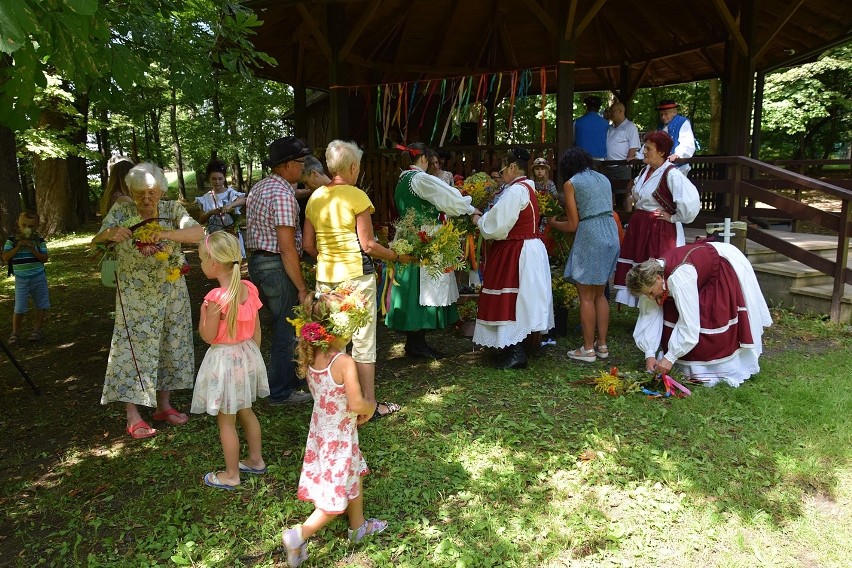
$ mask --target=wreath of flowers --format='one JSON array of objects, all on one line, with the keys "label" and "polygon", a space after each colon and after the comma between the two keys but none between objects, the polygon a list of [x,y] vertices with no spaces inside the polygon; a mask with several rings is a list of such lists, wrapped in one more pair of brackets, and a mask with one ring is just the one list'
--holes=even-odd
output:
[{"label": "wreath of flowers", "polygon": [[389,246],[393,251],[400,255],[412,255],[420,260],[421,269],[425,270],[432,278],[436,278],[442,274],[464,269],[466,265],[464,260],[465,256],[461,246],[463,234],[455,225],[453,221],[448,221],[442,225],[438,225],[436,221],[419,219],[412,208],[395,223],[395,235]]},{"label": "wreath of flowers", "polygon": [[358,330],[369,323],[371,315],[364,295],[360,292],[351,283],[342,283],[325,295],[333,297],[335,301],[314,305],[310,313],[301,305],[294,308],[294,318],[286,318],[294,327],[297,338],[310,344],[314,347],[326,351],[335,340],[340,338],[345,339],[351,338]]},{"label": "wreath of flowers", "polygon": [[[162,263],[165,268],[165,280],[170,283],[176,281],[182,276],[188,273],[190,268],[182,254],[180,248],[170,241],[164,240],[155,242],[154,238],[161,232],[167,229],[159,224],[156,219],[144,220],[137,215],[124,220],[120,225],[131,230],[134,247],[139,254],[145,257],[152,257]],[[97,245],[97,249],[103,251],[105,255],[113,254],[115,243],[109,243],[105,245]]]}]

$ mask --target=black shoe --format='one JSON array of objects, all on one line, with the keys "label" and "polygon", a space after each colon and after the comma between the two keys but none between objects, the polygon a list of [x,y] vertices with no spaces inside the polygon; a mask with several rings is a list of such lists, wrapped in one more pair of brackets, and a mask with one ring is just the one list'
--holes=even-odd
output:
[{"label": "black shoe", "polygon": [[405,347],[405,355],[408,357],[420,359],[440,359],[444,358],[444,355],[425,344],[423,344],[416,347]]},{"label": "black shoe", "polygon": [[527,367],[527,358],[521,342],[506,348],[507,356],[503,363],[496,368],[503,370],[510,369],[521,369]]}]

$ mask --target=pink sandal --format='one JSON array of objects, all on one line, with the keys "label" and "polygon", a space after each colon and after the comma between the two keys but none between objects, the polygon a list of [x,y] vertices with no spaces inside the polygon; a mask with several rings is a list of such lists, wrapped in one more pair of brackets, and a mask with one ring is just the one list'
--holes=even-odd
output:
[{"label": "pink sandal", "polygon": [[153,419],[158,421],[167,422],[172,425],[182,425],[188,423],[188,415],[178,412],[175,408],[170,408],[166,410],[154,412],[152,416]]},{"label": "pink sandal", "polygon": [[[157,430],[153,429],[150,425],[143,420],[140,421],[126,428],[127,433],[134,439],[144,439],[153,437],[157,434]],[[146,429],[150,431],[147,433],[138,433],[136,432],[141,429]]]}]

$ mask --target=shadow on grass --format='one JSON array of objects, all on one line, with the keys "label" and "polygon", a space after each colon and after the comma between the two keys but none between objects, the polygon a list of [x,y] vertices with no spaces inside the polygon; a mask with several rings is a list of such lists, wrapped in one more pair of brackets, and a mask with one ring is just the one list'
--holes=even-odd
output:
[{"label": "shadow on grass", "polygon": [[[772,329],[762,373],[739,388],[696,389],[692,398],[670,401],[650,400],[636,394],[615,399],[573,382],[610,367],[641,368],[642,362],[629,337],[634,314],[613,312],[610,362],[583,365],[570,361],[564,353],[579,340],[574,334],[534,358],[529,369],[516,372],[491,370],[486,356],[451,331],[430,333],[430,341],[452,357],[438,362],[416,362],[402,357],[401,337],[379,326],[378,395],[403,405],[401,413],[363,427],[360,440],[372,472],[365,480],[365,512],[392,522],[387,533],[355,547],[347,546],[342,519],[319,534],[310,547],[315,566],[339,562],[363,566],[489,566],[557,565],[632,544],[628,532],[666,524],[671,517],[694,522],[684,530],[701,531],[696,512],[712,511],[715,521],[733,515],[747,522],[768,518],[770,525],[780,528],[802,516],[802,497],[811,492],[832,500],[838,479],[836,472],[850,463],[848,334],[809,330],[811,343],[796,343],[797,329]],[[281,562],[280,528],[304,520],[312,506],[294,499],[311,408],[255,406],[263,429],[267,476],[243,478],[244,487],[232,493],[205,488],[200,481],[205,472],[223,467],[215,418],[195,415],[186,427],[165,427],[155,439],[139,442],[125,436],[122,405],[98,405],[114,310],[113,291],[98,286],[96,268],[82,265],[82,248],[68,247],[54,257],[58,266],[48,343],[15,351],[45,394],[34,398],[9,365],[0,366],[5,411],[0,417],[2,431],[0,556],[14,565],[149,565],[153,564],[270,565]],[[194,307],[209,287],[197,267],[188,278]],[[189,405],[189,391],[174,394],[178,407]],[[0,285],[0,295],[10,297],[10,280]],[[196,337],[196,359],[206,350]],[[11,305],[0,316],[10,317]]]}]

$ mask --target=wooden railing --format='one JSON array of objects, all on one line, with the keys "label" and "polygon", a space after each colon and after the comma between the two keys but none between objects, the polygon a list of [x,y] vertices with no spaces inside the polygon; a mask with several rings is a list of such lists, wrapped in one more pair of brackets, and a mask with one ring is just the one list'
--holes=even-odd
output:
[{"label": "wooden railing", "polygon": [[[733,220],[746,220],[753,218],[790,220],[795,231],[804,220],[838,235],[837,255],[833,261],[777,237],[753,223],[748,223],[747,238],[834,278],[830,315],[832,321],[839,321],[840,304],[845,284],[852,284],[852,273],[847,262],[852,223],[850,207],[852,191],[849,180],[821,181],[772,165],[745,157],[718,156],[714,157],[698,157],[686,160],[692,168],[689,174],[702,196],[702,212],[692,225],[701,227],[708,222],[718,222],[727,217]],[[394,188],[404,164],[399,151],[365,152],[361,186],[367,190],[376,208],[375,221],[385,224],[395,218],[393,199]],[[466,177],[477,171],[491,172],[511,146],[470,146],[447,149],[452,153],[444,169]],[[533,158],[543,156],[550,162],[554,179],[558,177],[554,146],[546,144],[523,145],[531,150]],[[804,193],[839,203],[839,213],[808,205],[802,201]],[[628,180],[612,181],[616,210],[621,206],[621,197],[626,191]],[[637,175],[642,165],[631,164],[633,174]],[[600,166],[625,164],[627,162],[602,162]]]},{"label": "wooden railing", "polygon": [[[805,221],[837,234],[837,252],[833,261],[780,238],[752,223],[748,225],[747,238],[834,278],[830,315],[832,321],[839,321],[841,301],[845,284],[852,284],[852,271],[848,267],[849,238],[852,233],[852,218],[850,214],[852,191],[831,183],[815,179],[746,157],[704,157],[687,160],[698,171],[714,172],[713,175],[695,176],[690,171],[690,176],[702,195],[703,208],[698,223],[729,217],[734,220],[745,220],[756,217],[767,219],[790,219],[795,230],[801,222]],[[840,212],[829,211],[803,203],[802,196],[806,190],[811,197],[837,203]],[[792,192],[792,197],[783,194],[781,190],[787,193]],[[756,207],[758,201],[765,207]]]}]

